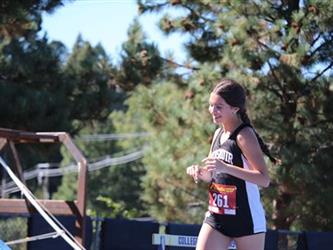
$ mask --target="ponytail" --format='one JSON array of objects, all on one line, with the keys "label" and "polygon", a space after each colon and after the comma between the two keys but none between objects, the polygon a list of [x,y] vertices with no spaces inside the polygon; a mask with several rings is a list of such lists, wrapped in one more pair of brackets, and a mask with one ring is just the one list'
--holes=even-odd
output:
[{"label": "ponytail", "polygon": [[240,117],[243,122],[252,126],[251,123],[250,119],[249,118],[245,109],[240,109],[239,111]]},{"label": "ponytail", "polygon": [[278,164],[276,163],[280,162],[280,161],[271,155],[270,151],[267,146],[262,139],[258,134],[256,131],[253,127],[245,109],[243,109],[239,111],[240,117],[243,122],[250,125],[253,129],[254,131],[260,146],[263,152],[270,160],[273,164]]}]

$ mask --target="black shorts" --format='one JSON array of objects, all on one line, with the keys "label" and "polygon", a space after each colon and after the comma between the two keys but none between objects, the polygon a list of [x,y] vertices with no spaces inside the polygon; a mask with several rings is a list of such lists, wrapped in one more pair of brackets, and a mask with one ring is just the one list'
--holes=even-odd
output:
[{"label": "black shorts", "polygon": [[222,215],[213,213],[208,211],[203,222],[209,225],[214,229],[218,231],[224,235],[232,238],[252,235],[266,232],[265,228],[254,230],[252,220],[248,218],[241,218],[240,216],[226,215]]}]

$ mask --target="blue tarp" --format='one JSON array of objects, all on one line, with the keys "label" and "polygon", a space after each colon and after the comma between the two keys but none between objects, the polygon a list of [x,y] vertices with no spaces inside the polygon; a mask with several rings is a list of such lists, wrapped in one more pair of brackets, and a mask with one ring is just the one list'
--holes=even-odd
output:
[{"label": "blue tarp", "polygon": [[[58,249],[65,250],[72,250],[73,248],[61,237],[56,237],[58,238],[53,238],[41,240],[36,241],[28,242],[28,250],[60,250]],[[28,235],[39,235],[47,233],[54,232],[54,230],[45,220],[42,216],[38,214],[34,214],[29,217],[28,224]],[[57,220],[74,236],[76,232],[75,221],[75,216],[56,216]],[[86,243],[85,248],[89,249],[91,241],[92,231],[92,225],[90,217],[86,217]]]},{"label": "blue tarp", "polygon": [[103,250],[156,250],[157,246],[152,245],[152,233],[159,233],[159,224],[155,222],[146,222],[132,220],[120,219],[107,219],[102,222],[101,244],[100,249]]},{"label": "blue tarp", "polygon": [[11,250],[1,239],[0,241],[0,250]]},{"label": "blue tarp", "polygon": [[333,248],[333,232],[303,232],[298,239],[297,250],[318,250],[316,249],[325,250],[332,250]]}]

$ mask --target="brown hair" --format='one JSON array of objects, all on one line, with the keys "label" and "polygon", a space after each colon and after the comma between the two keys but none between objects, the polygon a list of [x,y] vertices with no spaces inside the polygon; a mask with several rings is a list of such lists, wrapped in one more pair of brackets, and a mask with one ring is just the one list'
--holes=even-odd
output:
[{"label": "brown hair", "polygon": [[240,117],[243,122],[250,125],[253,129],[256,135],[257,139],[264,154],[268,156],[271,161],[275,164],[278,160],[272,156],[267,146],[259,135],[253,127],[249,118],[247,114],[246,107],[246,96],[245,89],[238,83],[233,80],[224,78],[226,79],[222,79],[214,88],[212,92],[218,95],[226,101],[230,106],[239,108],[238,113]]}]

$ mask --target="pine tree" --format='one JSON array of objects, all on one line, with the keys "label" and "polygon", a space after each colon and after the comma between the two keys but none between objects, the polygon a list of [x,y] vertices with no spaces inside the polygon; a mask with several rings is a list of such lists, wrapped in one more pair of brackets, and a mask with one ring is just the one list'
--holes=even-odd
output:
[{"label": "pine tree", "polygon": [[51,13],[59,7],[63,5],[64,0],[2,0],[0,7],[0,40],[9,40],[13,38],[18,38],[24,36],[29,36],[29,33],[33,33],[40,30],[41,22],[41,16],[42,12],[46,12]]},{"label": "pine tree", "polygon": [[[184,10],[184,15],[175,18],[165,15],[161,21],[161,27],[166,33],[177,32],[190,34],[192,39],[186,44],[190,54],[200,68],[209,66],[221,77],[230,77],[244,84],[249,90],[249,112],[258,131],[272,147],[272,152],[281,159],[281,165],[270,167],[272,182],[271,188],[265,190],[264,198],[272,227],[287,229],[291,228],[332,230],[333,221],[328,210],[332,199],[332,185],[333,173],[328,167],[333,160],[328,153],[332,148],[332,111],[327,106],[332,103],[332,14],[333,4],[329,1],[279,1],[275,2],[259,1],[203,1],[171,0],[169,1],[139,1],[139,8],[142,13],[157,12],[162,10],[176,8]],[[201,79],[189,78],[189,90],[193,91],[192,95],[196,96],[199,83],[204,85],[205,92],[209,93],[211,85]],[[166,107],[168,96],[158,95],[152,105],[165,101]],[[169,145],[173,137],[159,137],[161,145]],[[181,144],[189,138],[178,136],[177,144]],[[171,201],[163,199],[164,205],[169,207],[173,201],[170,197]],[[162,160],[154,162],[155,167],[162,166]],[[156,183],[161,183],[161,179],[159,175],[154,177]],[[177,131],[182,125],[174,124],[173,131]],[[182,109],[183,113],[191,112],[192,108]],[[146,155],[145,162],[149,161],[154,156]],[[184,173],[184,165],[180,165],[178,171]],[[178,155],[173,150],[168,152],[173,156]],[[180,218],[180,214],[174,213],[174,218]],[[148,195],[152,190],[148,187],[146,191]],[[152,208],[158,210],[157,206],[151,204]],[[320,197],[317,193],[322,189]],[[157,108],[156,115],[161,110]],[[198,72],[199,76],[203,69]]]},{"label": "pine tree", "polygon": [[[117,91],[111,83],[112,64],[100,44],[93,48],[89,43],[79,39],[72,53],[68,53],[66,47],[60,42],[50,42],[45,35],[41,38],[35,33],[27,38],[13,38],[9,41],[3,41],[0,45],[0,102],[1,106],[0,119],[0,127],[30,131],[64,131],[74,136],[81,129],[95,121],[105,120],[110,112],[120,106],[125,95]],[[62,158],[59,145],[52,146],[44,144],[42,145],[19,145],[18,149],[21,162],[25,169],[31,167],[40,162],[60,162]]]},{"label": "pine tree", "polygon": [[[120,164],[106,167],[89,172],[87,179],[88,190],[87,197],[87,206],[89,215],[103,217],[127,217],[125,218],[139,217],[145,215],[143,205],[139,200],[139,196],[142,191],[140,184],[140,178],[144,173],[144,169],[140,161],[136,161],[125,164]],[[80,130],[79,134],[76,138],[76,142],[79,148],[83,151],[90,165],[100,161],[124,156],[130,152],[124,150],[114,141],[109,140],[83,141],[84,136],[96,134],[108,134],[113,133],[114,129],[113,123],[113,119],[109,119],[104,122],[93,122],[88,126]],[[62,183],[54,197],[56,199],[74,200],[76,196],[77,182],[77,174],[66,174],[63,178]],[[63,159],[61,163],[63,167],[74,163],[67,150],[62,150]],[[136,150],[132,146],[131,150]]]},{"label": "pine tree", "polygon": [[202,212],[206,209],[205,198],[205,190],[196,188],[192,180],[185,175],[185,167],[193,163],[201,161],[207,154],[209,150],[209,144],[214,127],[211,125],[207,110],[207,103],[208,93],[206,93],[204,84],[210,85],[218,79],[218,75],[209,67],[193,75],[193,82],[189,90],[173,82],[161,82],[148,87],[139,85],[132,93],[126,102],[128,109],[124,112],[116,112],[111,115],[116,131],[146,131],[150,136],[144,140],[138,140],[130,144],[123,145],[123,147],[141,147],[145,148],[143,161],[146,173],[142,178],[144,191],[142,198],[146,205],[148,214],[161,221],[200,222],[202,218],[197,215],[198,211]]},{"label": "pine tree", "polygon": [[88,122],[92,120],[105,120],[112,109],[120,107],[118,106],[123,102],[124,95],[115,88],[112,84],[112,74],[114,70],[110,59],[100,44],[94,47],[91,46],[89,42],[83,40],[81,36],[79,35],[76,42],[73,47],[72,51],[64,65],[64,73],[67,86],[70,90],[67,98],[72,101],[69,104],[71,112],[71,119],[84,122],[80,125],[79,121],[76,123],[77,131],[84,126],[85,122]]},{"label": "pine tree", "polygon": [[[109,85],[118,93],[119,99],[118,105],[112,105],[118,108],[104,120],[95,121],[81,129],[80,134],[89,133],[127,133],[144,131],[132,126],[126,126],[128,121],[124,122],[124,114],[131,104],[123,103],[122,102],[125,95],[131,95],[133,90],[142,85],[148,86],[153,84],[163,73],[163,62],[157,47],[153,44],[148,42],[138,21],[134,20],[128,31],[128,40],[123,43],[122,47],[120,64],[115,67],[109,67],[107,71],[100,72],[100,74],[90,74],[93,78],[83,69],[88,65],[87,69],[91,70],[96,63],[90,64],[95,61],[90,59],[95,57],[90,53],[92,49],[79,37],[75,46],[72,54],[68,61],[67,72],[73,72],[73,77],[82,77],[74,81],[76,87],[84,89],[90,81],[109,76]],[[110,166],[104,169],[98,170],[90,173],[88,179],[88,184],[91,188],[88,194],[88,205],[90,212],[95,214],[114,217],[118,216],[129,217],[146,215],[144,207],[144,201],[139,199],[142,192],[141,179],[145,172],[142,162],[139,160],[128,164],[123,164],[115,166]],[[139,149],[143,146],[143,142],[135,138],[116,143],[100,142],[85,144],[79,144],[89,159],[95,159],[108,155],[112,157],[122,156],[118,152],[128,153]],[[75,197],[75,188],[71,183],[75,182],[75,176],[67,176],[63,181],[56,197],[69,199]],[[90,105],[93,104],[88,100],[86,104],[92,108],[87,110],[87,114],[91,115],[97,108]],[[86,93],[80,90],[74,92]],[[64,159],[68,159],[67,154]],[[69,65],[73,62],[73,66]],[[103,114],[109,114],[109,112]]]},{"label": "pine tree", "polygon": [[146,37],[139,22],[135,19],[128,29],[128,40],[122,44],[121,59],[120,65],[116,74],[115,77],[116,84],[124,90],[129,91],[134,89],[137,85],[142,84],[147,86],[151,84],[158,76],[162,70],[163,62],[160,56],[160,54],[156,45],[152,43],[146,42]]}]

